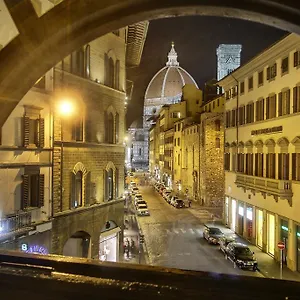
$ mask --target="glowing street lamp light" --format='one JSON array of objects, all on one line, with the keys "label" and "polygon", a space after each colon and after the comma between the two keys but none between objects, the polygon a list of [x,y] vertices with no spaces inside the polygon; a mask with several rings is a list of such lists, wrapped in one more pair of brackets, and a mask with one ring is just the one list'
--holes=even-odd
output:
[{"label": "glowing street lamp light", "polygon": [[60,102],[58,106],[59,114],[65,116],[70,116],[74,111],[74,107],[72,103],[72,102],[65,100],[61,102]]}]

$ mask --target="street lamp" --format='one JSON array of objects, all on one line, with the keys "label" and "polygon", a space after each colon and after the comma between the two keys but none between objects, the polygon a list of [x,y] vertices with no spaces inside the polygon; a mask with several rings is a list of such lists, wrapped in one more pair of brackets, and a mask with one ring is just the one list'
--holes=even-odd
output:
[{"label": "street lamp", "polygon": [[63,204],[63,148],[64,144],[63,131],[63,124],[62,119],[67,117],[71,116],[74,112],[75,111],[73,103],[69,100],[63,100],[57,103],[57,112],[60,117],[61,131],[61,170],[60,175],[61,179],[60,192],[60,209],[62,212]]}]

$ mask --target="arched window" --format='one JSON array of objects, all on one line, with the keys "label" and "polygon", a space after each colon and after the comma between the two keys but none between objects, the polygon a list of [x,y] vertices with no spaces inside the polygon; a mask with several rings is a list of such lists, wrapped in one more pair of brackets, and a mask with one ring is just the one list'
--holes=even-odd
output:
[{"label": "arched window", "polygon": [[220,120],[215,120],[215,129],[216,131],[220,131]]},{"label": "arched window", "polygon": [[119,130],[119,115],[120,114],[116,113],[115,118],[115,142],[118,143],[119,143],[119,133],[120,135]]},{"label": "arched window", "polygon": [[112,168],[107,169],[109,170],[104,170],[104,201],[109,201],[113,199],[114,197],[114,182],[115,184],[114,172]]},{"label": "arched window", "polygon": [[83,202],[83,175],[82,171],[78,171],[76,174],[72,173],[72,184],[71,203],[71,208],[74,208],[82,206]]},{"label": "arched window", "polygon": [[87,45],[85,48],[85,77],[89,79],[90,77],[90,45]]},{"label": "arched window", "polygon": [[114,142],[114,118],[112,113],[109,113],[107,117],[107,141],[109,144],[113,144]]},{"label": "arched window", "polygon": [[116,61],[115,70],[115,83],[114,85],[115,89],[120,90],[120,61],[118,60]]},{"label": "arched window", "polygon": [[109,86],[109,58],[107,54],[105,52],[104,59],[104,78],[105,76],[104,83],[105,85]]},{"label": "arched window", "polygon": [[108,75],[109,77],[108,81],[109,79],[108,86],[110,87],[114,87],[115,81],[115,73],[114,75],[115,71],[114,62],[112,58],[109,58],[109,70]]}]

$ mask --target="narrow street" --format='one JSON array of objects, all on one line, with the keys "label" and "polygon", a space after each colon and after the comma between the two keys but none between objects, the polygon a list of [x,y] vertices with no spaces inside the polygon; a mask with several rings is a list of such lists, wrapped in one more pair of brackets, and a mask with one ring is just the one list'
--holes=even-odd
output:
[{"label": "narrow street", "polygon": [[202,219],[200,214],[196,215],[191,212],[194,208],[177,209],[170,205],[155,191],[153,187],[141,187],[140,190],[145,200],[147,201],[150,214],[150,217],[138,217],[139,223],[145,237],[145,244],[149,258],[149,263],[153,265],[169,267],[192,270],[198,270],[212,272],[263,277],[259,272],[246,271],[233,268],[233,264],[225,259],[218,247],[209,244],[202,238],[203,224],[208,219],[204,214]]}]

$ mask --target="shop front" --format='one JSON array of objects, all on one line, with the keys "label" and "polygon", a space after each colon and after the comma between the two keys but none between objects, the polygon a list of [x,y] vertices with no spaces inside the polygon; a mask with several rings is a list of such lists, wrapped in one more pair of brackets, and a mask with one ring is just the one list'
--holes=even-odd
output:
[{"label": "shop front", "polygon": [[247,239],[250,240],[252,239],[253,235],[253,208],[251,206],[247,206],[246,213],[246,231]]},{"label": "shop front", "polygon": [[121,229],[112,221],[108,221],[102,230],[101,233],[99,240],[99,260],[104,261],[108,261],[115,262],[119,261],[119,255],[120,235]]},{"label": "shop front", "polygon": [[243,202],[239,202],[238,213],[238,233],[239,235],[243,235],[244,227],[244,204]]},{"label": "shop front", "polygon": [[274,256],[275,252],[275,216],[272,214],[268,213],[267,216],[267,252],[272,256]]},{"label": "shop front", "polygon": [[262,248],[263,246],[263,211],[259,209],[257,209],[256,212],[256,243],[259,248]]},{"label": "shop front", "polygon": [[296,226],[296,237],[297,253],[297,271],[300,272],[300,226],[298,226],[300,225]]},{"label": "shop front", "polygon": [[225,198],[224,216],[225,220],[225,225],[228,226],[229,226],[229,198],[227,195]]},{"label": "shop front", "polygon": [[237,201],[234,199],[232,199],[231,204],[231,228],[235,233],[236,227],[236,211]]},{"label": "shop front", "polygon": [[285,248],[283,249],[282,256],[283,254],[282,259],[284,264],[287,264],[288,246],[288,230],[289,232],[288,224],[288,220],[282,219],[281,218],[280,237],[280,241],[284,243],[285,244]]}]

